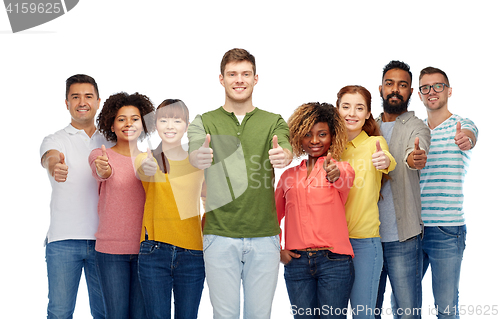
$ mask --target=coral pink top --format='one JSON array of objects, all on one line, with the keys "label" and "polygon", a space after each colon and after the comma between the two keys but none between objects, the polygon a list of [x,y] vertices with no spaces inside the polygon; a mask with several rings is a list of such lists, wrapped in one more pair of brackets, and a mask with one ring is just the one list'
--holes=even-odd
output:
[{"label": "coral pink top", "polygon": [[326,180],[326,172],[323,168],[324,157],[320,157],[317,161],[309,176],[307,176],[307,161],[303,160],[300,165],[288,169],[282,174],[276,189],[275,196],[278,218],[280,222],[285,216],[285,250],[312,248],[333,247],[329,249],[334,253],[354,256],[349,237],[344,207],[349,191],[353,184],[355,173],[352,167],[346,162],[336,162],[340,172],[340,177],[334,184]]},{"label": "coral pink top", "polygon": [[141,232],[143,213],[145,201],[145,193],[141,181],[137,178],[133,164],[135,158],[121,155],[110,149],[107,150],[108,160],[112,170],[111,175],[106,179],[102,179],[96,174],[95,159],[102,154],[101,148],[92,150],[89,156],[89,163],[94,177],[98,182],[99,199],[98,206],[99,223],[97,231],[95,235],[96,239],[96,250],[102,253],[115,254],[139,254]]}]

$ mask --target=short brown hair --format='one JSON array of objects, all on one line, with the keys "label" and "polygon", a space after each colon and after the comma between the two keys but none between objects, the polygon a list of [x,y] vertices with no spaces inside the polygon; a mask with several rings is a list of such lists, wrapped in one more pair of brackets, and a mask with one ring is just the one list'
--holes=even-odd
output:
[{"label": "short brown hair", "polygon": [[449,85],[449,80],[445,72],[438,68],[432,67],[429,66],[421,70],[419,78],[419,82],[423,76],[426,75],[434,74],[438,73],[443,75],[445,80],[445,84]]},{"label": "short brown hair", "polygon": [[256,70],[255,57],[247,51],[245,49],[235,48],[226,52],[223,57],[220,66],[221,75],[224,75],[225,68],[228,63],[234,62],[238,62],[247,61],[251,63],[253,68],[253,72],[255,76]]}]

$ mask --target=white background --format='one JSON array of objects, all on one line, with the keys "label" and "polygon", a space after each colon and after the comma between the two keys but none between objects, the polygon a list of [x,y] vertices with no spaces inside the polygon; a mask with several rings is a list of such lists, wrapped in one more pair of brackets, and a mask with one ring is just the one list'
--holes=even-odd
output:
[{"label": "white background", "polygon": [[[24,32],[12,34],[5,10],[0,10],[0,96],[4,137],[1,160],[3,172],[1,249],[2,267],[0,277],[2,318],[42,318],[46,316],[47,284],[43,242],[49,223],[50,187],[45,170],[40,167],[39,147],[43,137],[67,125],[70,117],[64,105],[65,79],[76,73],[90,74],[98,81],[102,102],[111,94],[121,91],[147,94],[157,106],[165,98],[181,98],[191,110],[191,117],[223,105],[224,91],[218,80],[220,59],[226,51],[235,47],[245,48],[256,56],[259,82],[254,91],[254,106],[280,114],[287,120],[295,108],[306,102],[317,101],[335,103],[338,90],[347,84],[361,84],[372,92],[373,114],[378,115],[382,110],[378,90],[384,65],[394,58],[410,64],[414,77],[414,94],[409,107],[422,119],[427,116],[417,94],[419,70],[430,65],[446,70],[454,91],[449,103],[450,111],[474,120],[481,133],[466,181],[465,206],[468,231],[467,243],[462,270],[460,301],[467,313],[474,307],[474,313],[462,318],[477,318],[489,307],[500,307],[497,244],[499,218],[498,197],[498,143],[496,139],[498,122],[499,26],[496,1],[461,2],[457,1],[250,1],[114,1],[81,0],[75,8],[62,17]],[[291,318],[288,299],[281,268],[273,309],[273,318]],[[85,286],[83,280],[74,318],[90,318]],[[433,303],[429,273],[424,280],[424,318],[429,318],[429,309]],[[200,319],[213,317],[206,286],[199,313]]]}]

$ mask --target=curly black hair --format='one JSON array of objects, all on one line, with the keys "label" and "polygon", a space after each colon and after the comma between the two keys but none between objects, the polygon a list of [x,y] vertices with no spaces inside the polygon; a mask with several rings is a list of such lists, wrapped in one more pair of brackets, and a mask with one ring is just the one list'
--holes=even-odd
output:
[{"label": "curly black hair", "polygon": [[[121,92],[112,95],[104,102],[103,107],[97,119],[97,125],[99,130],[108,141],[116,142],[117,138],[116,134],[111,129],[119,109],[125,106],[134,106],[140,111],[143,130],[138,140],[142,140],[153,131],[150,129],[155,127],[155,119],[154,114],[155,108],[152,102],[147,96],[137,93],[130,95],[125,92]],[[150,113],[153,116],[145,116]]]},{"label": "curly black hair", "polygon": [[392,60],[385,66],[383,70],[382,79],[383,79],[386,73],[390,70],[395,69],[399,69],[408,72],[410,76],[410,80],[412,80],[412,74],[410,70],[410,66],[406,63],[401,61],[396,60]]},{"label": "curly black hair", "polygon": [[330,153],[332,154],[332,158],[339,160],[342,153],[347,142],[347,131],[344,120],[340,116],[338,111],[332,104],[326,103],[313,102],[309,103],[306,103],[298,107],[291,116],[288,121],[290,132],[290,143],[292,147],[294,156],[299,157],[306,154],[302,147],[302,141],[305,136],[312,128],[316,123],[323,122],[327,123],[332,136],[332,144],[330,148]]}]

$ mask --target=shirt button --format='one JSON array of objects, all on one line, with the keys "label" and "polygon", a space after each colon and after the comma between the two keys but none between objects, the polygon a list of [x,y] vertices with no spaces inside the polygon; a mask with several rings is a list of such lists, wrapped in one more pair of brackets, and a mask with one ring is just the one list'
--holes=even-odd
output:
[{"label": "shirt button", "polygon": [[237,135],[240,135],[242,133],[238,132],[237,131]]}]

